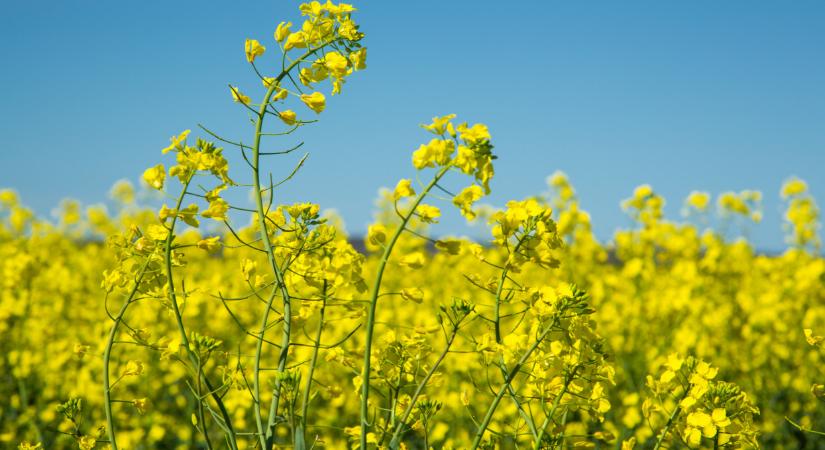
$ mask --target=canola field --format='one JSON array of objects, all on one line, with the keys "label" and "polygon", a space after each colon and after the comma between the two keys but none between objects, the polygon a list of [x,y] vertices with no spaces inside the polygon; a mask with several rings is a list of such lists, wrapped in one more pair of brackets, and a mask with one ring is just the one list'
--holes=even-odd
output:
[{"label": "canola field", "polygon": [[[206,129],[182,131],[146,165],[141,188],[120,181],[110,192],[114,209],[63,202],[59,221],[38,218],[12,189],[0,190],[0,449],[252,449],[256,448],[521,449],[825,448],[825,380],[822,373],[825,326],[825,262],[820,251],[820,212],[804,181],[791,178],[773,194],[784,198],[787,247],[781,254],[762,254],[744,239],[730,239],[707,223],[740,224],[761,219],[761,192],[693,193],[684,201],[684,218],[664,217],[664,198],[643,184],[620,203],[634,223],[604,243],[596,240],[570,180],[560,171],[548,178],[551,193],[512,201],[499,208],[483,205],[494,184],[495,161],[508,153],[495,147],[495,130],[448,114],[423,124],[420,143],[410,142],[412,167],[381,199],[375,220],[363,238],[345,235],[338,220],[313,203],[277,204],[278,185],[300,181],[269,176],[283,155],[262,150],[279,144],[287,154],[305,126],[323,127],[323,111],[344,89],[346,79],[367,68],[366,38],[351,4],[306,3],[267,40],[246,40],[244,50],[256,83],[228,89],[227,99],[253,122],[249,135],[237,140]],[[450,208],[489,228],[486,241],[440,236],[432,226]],[[155,190],[164,202],[158,207],[136,203],[138,189]],[[230,191],[251,192],[252,203],[232,204],[223,197]],[[228,152],[242,155],[241,164],[228,165]]]}]

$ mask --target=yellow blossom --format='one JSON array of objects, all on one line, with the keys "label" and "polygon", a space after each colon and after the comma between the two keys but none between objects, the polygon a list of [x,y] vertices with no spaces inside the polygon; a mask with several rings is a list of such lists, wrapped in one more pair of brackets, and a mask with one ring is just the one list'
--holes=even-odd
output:
[{"label": "yellow blossom", "polygon": [[244,47],[245,47],[245,53],[247,61],[252,64],[256,57],[263,55],[265,51],[265,46],[261,45],[259,41],[252,39],[246,39]]}]

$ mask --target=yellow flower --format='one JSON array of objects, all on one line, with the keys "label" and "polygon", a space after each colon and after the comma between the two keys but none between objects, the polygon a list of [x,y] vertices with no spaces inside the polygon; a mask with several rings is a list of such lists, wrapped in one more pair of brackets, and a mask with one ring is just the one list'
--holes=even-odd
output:
[{"label": "yellow flower", "polygon": [[138,399],[134,399],[132,402],[133,405],[141,415],[145,413],[148,409],[148,399],[146,398],[140,398]]},{"label": "yellow flower", "polygon": [[277,42],[282,42],[290,33],[290,27],[292,26],[292,22],[280,22],[276,29],[274,33],[274,37]]},{"label": "yellow flower", "polygon": [[424,295],[423,291],[419,288],[408,288],[402,289],[401,293],[401,297],[405,300],[411,301],[419,304],[423,302]]},{"label": "yellow flower", "polygon": [[431,124],[427,125],[421,125],[421,127],[431,132],[436,135],[441,135],[445,133],[449,124],[451,120],[457,116],[454,114],[450,114],[440,117],[434,117]]},{"label": "yellow flower", "polygon": [[817,347],[821,345],[821,344],[825,338],[821,336],[814,335],[812,329],[804,329],[804,335],[806,340],[809,345]]},{"label": "yellow flower", "polygon": [[706,211],[708,206],[710,202],[710,195],[705,192],[694,191],[689,194],[686,200],[686,204],[694,208],[698,211],[702,212]]},{"label": "yellow flower", "polygon": [[247,282],[256,274],[257,268],[257,261],[246,258],[241,261],[241,270],[244,278]]},{"label": "yellow flower", "polygon": [[147,184],[153,188],[158,190],[162,190],[164,184],[166,172],[163,164],[159,164],[155,166],[145,170],[143,174],[143,179]]},{"label": "yellow flower", "polygon": [[369,226],[367,234],[367,241],[373,245],[377,246],[385,243],[387,238],[387,231],[386,227],[380,224],[374,224]]},{"label": "yellow flower", "polygon": [[246,58],[249,63],[252,63],[256,57],[263,55],[265,51],[265,46],[261,45],[259,41],[252,39],[246,39],[245,44],[245,50]]},{"label": "yellow flower", "polygon": [[215,252],[221,248],[220,236],[213,236],[215,237],[206,238],[201,240],[197,242],[196,246],[199,248],[211,253]]},{"label": "yellow flower", "polygon": [[210,201],[208,209],[202,212],[200,216],[207,218],[211,218],[215,220],[227,220],[226,214],[229,208],[229,204],[224,200],[218,197]]},{"label": "yellow flower", "polygon": [[143,363],[139,361],[133,360],[128,360],[123,376],[138,376],[142,374],[144,369]]},{"label": "yellow flower", "polygon": [[434,206],[425,204],[420,204],[416,209],[416,213],[423,222],[428,223],[433,223],[437,222],[437,218],[441,215],[440,209]]},{"label": "yellow flower", "polygon": [[82,359],[88,351],[90,347],[88,346],[90,345],[84,345],[80,343],[76,343],[73,349],[73,353],[79,358],[77,359]]},{"label": "yellow flower", "polygon": [[361,70],[366,69],[367,48],[362,48],[349,54],[349,59],[353,66],[354,70]]},{"label": "yellow flower", "polygon": [[242,93],[235,87],[234,86],[230,86],[230,88],[233,98],[234,101],[237,102],[247,105],[251,102],[251,99],[247,96]]},{"label": "yellow flower", "polygon": [[324,66],[331,74],[337,78],[340,78],[346,75],[349,63],[349,60],[336,51],[333,51],[326,54],[323,61]]},{"label": "yellow flower", "polygon": [[291,126],[296,123],[297,116],[295,112],[291,110],[285,110],[280,112],[279,117],[285,124]]},{"label": "yellow flower", "polygon": [[300,96],[301,100],[311,109],[317,113],[322,112],[325,108],[325,97],[322,93],[318,92],[314,92],[310,95],[304,94]]},{"label": "yellow flower", "polygon": [[183,131],[179,136],[173,136],[170,140],[170,145],[162,150],[162,153],[165,154],[173,150],[178,149],[178,150],[183,148],[183,143],[191,132],[189,129]]},{"label": "yellow flower", "polygon": [[41,450],[42,448],[42,444],[40,443],[33,444],[28,441],[23,441],[17,446],[18,450]]},{"label": "yellow flower", "polygon": [[284,44],[284,51],[288,51],[294,48],[306,48],[306,34],[302,31],[298,31],[300,32],[291,33],[287,36],[286,41]]},{"label": "yellow flower", "polygon": [[95,437],[88,436],[83,436],[78,439],[78,445],[81,450],[92,450],[95,446],[97,442]]},{"label": "yellow flower", "polygon": [[407,179],[401,179],[397,184],[394,190],[393,195],[394,200],[398,200],[402,198],[410,197],[416,195],[415,191],[411,186],[411,180]]},{"label": "yellow flower", "polygon": [[797,178],[791,178],[782,185],[781,192],[781,196],[784,198],[795,196],[806,192],[808,189],[807,185],[804,181]]},{"label": "yellow flower", "polygon": [[399,265],[413,269],[419,269],[424,266],[426,259],[422,252],[415,252],[403,256],[399,262]]},{"label": "yellow flower", "polygon": [[465,188],[457,195],[453,199],[453,204],[460,208],[462,215],[469,220],[475,219],[476,215],[471,206],[484,195],[484,190],[479,186],[474,184]]}]

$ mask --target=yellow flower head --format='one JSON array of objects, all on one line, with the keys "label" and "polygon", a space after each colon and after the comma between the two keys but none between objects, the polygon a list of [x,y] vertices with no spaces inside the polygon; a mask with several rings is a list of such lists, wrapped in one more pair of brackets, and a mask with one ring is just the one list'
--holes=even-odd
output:
[{"label": "yellow flower head", "polygon": [[158,190],[162,190],[164,184],[166,172],[163,164],[159,164],[155,166],[145,170],[143,174],[143,179],[147,184],[153,188]]},{"label": "yellow flower head", "polygon": [[280,112],[279,117],[285,124],[291,126],[296,124],[297,120],[297,116],[295,112],[291,110],[285,110]]},{"label": "yellow flower head", "polygon": [[325,97],[322,93],[318,92],[314,92],[310,95],[304,94],[300,96],[301,100],[311,109],[317,113],[321,113],[325,108]]},{"label": "yellow flower head", "polygon": [[265,46],[261,45],[259,41],[252,39],[246,39],[245,44],[245,51],[247,62],[252,63],[256,57],[263,55],[265,51]]},{"label": "yellow flower head", "polygon": [[282,42],[290,33],[290,27],[292,26],[292,22],[280,22],[276,29],[275,34],[274,32],[274,37],[277,42]]},{"label": "yellow flower head", "polygon": [[234,102],[238,102],[246,105],[250,104],[251,100],[250,98],[239,91],[236,87],[230,85],[230,89],[233,97]]},{"label": "yellow flower head", "polygon": [[411,180],[407,179],[401,179],[397,184],[394,190],[393,195],[394,200],[398,200],[402,198],[410,197],[416,195],[415,191],[411,185]]}]

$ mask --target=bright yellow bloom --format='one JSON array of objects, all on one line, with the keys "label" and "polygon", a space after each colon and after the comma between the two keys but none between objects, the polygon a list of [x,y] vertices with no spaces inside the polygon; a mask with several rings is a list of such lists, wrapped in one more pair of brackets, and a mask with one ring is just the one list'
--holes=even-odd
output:
[{"label": "bright yellow bloom", "polygon": [[426,223],[432,223],[437,222],[436,218],[440,217],[441,213],[439,208],[431,205],[424,204],[420,204],[416,209],[416,213],[421,220]]},{"label": "bright yellow bloom", "polygon": [[434,117],[431,124],[427,125],[421,125],[421,127],[431,132],[436,135],[442,135],[446,132],[451,120],[457,116],[454,114],[450,114],[445,116],[439,117]]},{"label": "bright yellow bloom", "polygon": [[685,202],[687,205],[694,208],[698,211],[702,212],[706,211],[710,202],[710,195],[705,192],[694,191],[690,193]]},{"label": "bright yellow bloom", "polygon": [[469,220],[472,220],[476,218],[476,214],[472,209],[472,205],[484,195],[484,190],[479,186],[474,184],[465,188],[457,195],[453,199],[453,204],[460,208],[462,215]]},{"label": "bright yellow bloom", "polygon": [[394,190],[393,195],[393,199],[397,201],[403,198],[410,197],[416,195],[415,191],[411,185],[411,180],[407,179],[401,179],[397,184]]},{"label": "bright yellow bloom", "polygon": [[196,246],[199,248],[211,253],[215,252],[221,248],[220,236],[213,236],[215,237],[206,238],[201,240],[197,242]]},{"label": "bright yellow bloom", "polygon": [[261,45],[259,41],[252,39],[246,39],[245,44],[245,52],[247,60],[250,64],[254,61],[256,57],[263,55],[265,52],[265,46]]},{"label": "bright yellow bloom", "polygon": [[139,399],[134,399],[132,402],[133,406],[134,406],[140,415],[145,414],[145,413],[148,409],[148,399],[146,398],[137,398]]},{"label": "bright yellow bloom", "polygon": [[367,48],[362,48],[349,54],[349,59],[353,66],[354,70],[361,70],[366,69]]},{"label": "bright yellow bloom", "polygon": [[809,345],[814,346],[820,346],[823,341],[825,341],[825,337],[814,335],[812,329],[805,329],[803,330],[806,341]]},{"label": "bright yellow bloom", "polygon": [[380,224],[374,224],[369,226],[367,236],[367,241],[373,245],[377,246],[382,245],[386,242],[387,236],[387,231],[386,227]]},{"label": "bright yellow bloom", "polygon": [[166,174],[166,170],[163,164],[159,164],[155,166],[145,170],[143,174],[143,179],[147,184],[153,188],[158,190],[162,190],[164,183]]},{"label": "bright yellow bloom", "polygon": [[417,303],[422,303],[424,297],[424,293],[421,289],[416,287],[417,288],[408,288],[402,289],[401,293],[401,297],[405,300],[411,301]]},{"label": "bright yellow bloom", "polygon": [[297,116],[295,112],[291,110],[284,110],[279,113],[279,118],[287,125],[291,126],[296,124],[297,120]]},{"label": "bright yellow bloom", "polygon": [[170,140],[170,145],[162,150],[162,153],[165,154],[173,150],[179,150],[183,148],[183,144],[187,138],[191,131],[187,129],[183,131],[179,136],[173,136]]},{"label": "bright yellow bloom", "polygon": [[797,178],[791,178],[783,184],[781,190],[781,194],[782,198],[786,198],[798,195],[807,192],[808,188],[806,182]]},{"label": "bright yellow bloom", "polygon": [[214,200],[210,201],[208,209],[202,212],[201,215],[203,217],[221,221],[227,220],[226,214],[229,209],[229,205],[226,201],[221,198],[215,198]]},{"label": "bright yellow bloom", "polygon": [[134,360],[128,360],[123,376],[138,376],[142,374],[144,370],[144,367],[142,362]]},{"label": "bright yellow bloom", "polygon": [[311,109],[317,113],[322,112],[325,108],[325,97],[322,93],[318,92],[314,92],[310,95],[304,94],[300,96],[301,100]]},{"label": "bright yellow bloom", "polygon": [[239,91],[236,87],[230,85],[230,89],[233,97],[234,102],[238,102],[246,105],[250,104],[251,100],[250,98]]},{"label": "bright yellow bloom", "polygon": [[277,42],[282,42],[290,33],[290,27],[292,26],[292,22],[280,22],[276,29],[274,33],[274,37]]},{"label": "bright yellow bloom", "polygon": [[346,75],[349,63],[349,60],[336,51],[333,51],[326,54],[323,61],[324,66],[331,74],[337,78],[341,78]]},{"label": "bright yellow bloom", "polygon": [[302,31],[297,31],[299,32],[291,33],[288,35],[284,44],[284,51],[288,51],[294,48],[306,48],[306,42],[307,38],[305,33]]}]

